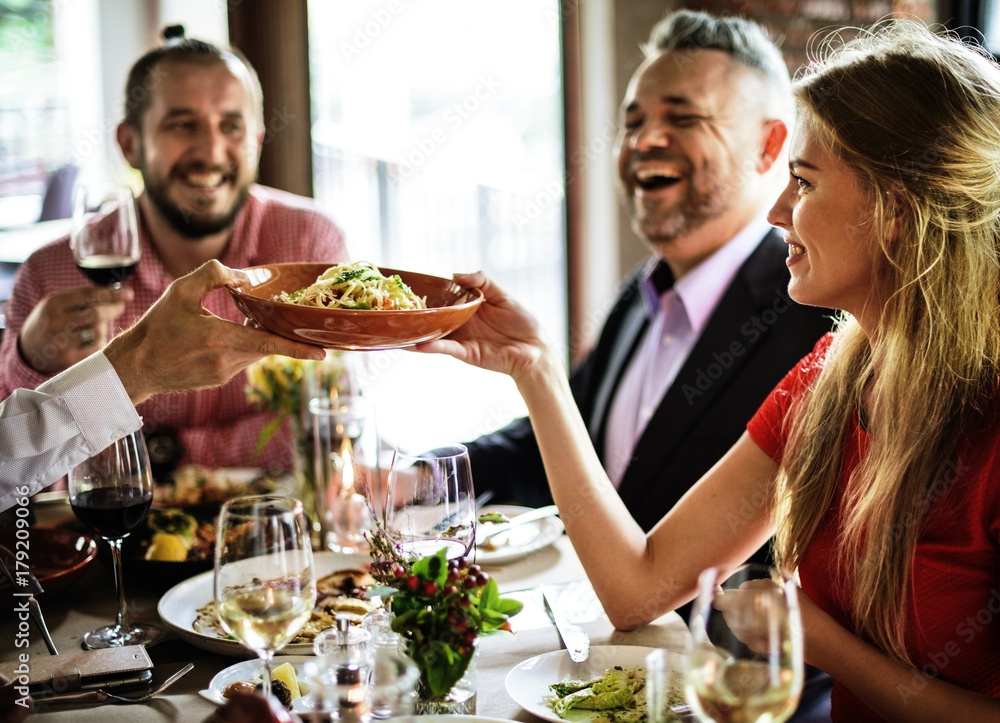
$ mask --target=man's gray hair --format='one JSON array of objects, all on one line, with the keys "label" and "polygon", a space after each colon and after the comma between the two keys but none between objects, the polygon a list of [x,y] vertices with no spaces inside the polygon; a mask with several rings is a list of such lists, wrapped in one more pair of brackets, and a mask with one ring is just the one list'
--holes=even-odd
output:
[{"label": "man's gray hair", "polygon": [[737,62],[758,72],[763,78],[777,89],[787,94],[790,88],[789,72],[781,52],[768,35],[765,29],[755,22],[736,16],[717,16],[698,11],[678,10],[665,15],[652,29],[649,39],[642,49],[647,58],[663,52],[678,50],[707,49],[718,50],[728,54]]}]

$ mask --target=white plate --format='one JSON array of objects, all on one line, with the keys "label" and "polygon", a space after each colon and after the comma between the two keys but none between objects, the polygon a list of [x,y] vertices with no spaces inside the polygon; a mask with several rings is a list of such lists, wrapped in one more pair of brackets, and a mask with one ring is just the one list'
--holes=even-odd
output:
[{"label": "white plate", "polygon": [[[476,561],[482,565],[498,565],[513,562],[552,545],[564,532],[563,522],[557,517],[549,517],[512,528],[504,544],[499,544],[492,550],[476,549]],[[511,518],[532,508],[509,505],[490,505],[482,507],[479,514],[498,512]],[[485,535],[494,525],[488,523],[477,526]],[[500,536],[494,541],[503,541],[505,536]]]},{"label": "white plate", "polygon": [[[258,659],[251,659],[232,665],[222,670],[212,678],[207,689],[199,691],[201,696],[214,703],[221,706],[226,702],[223,692],[228,685],[240,681],[261,682],[263,672],[263,662]],[[273,670],[283,663],[288,662],[296,667],[296,675],[300,672],[299,667],[304,661],[309,660],[311,656],[297,655],[277,656],[273,659],[271,670]]]},{"label": "white plate", "polygon": [[587,660],[580,663],[573,663],[564,649],[531,658],[515,666],[506,676],[506,688],[508,693],[524,710],[552,723],[563,723],[567,720],[574,721],[588,721],[603,712],[595,711],[571,710],[568,720],[560,718],[544,700],[551,694],[548,686],[568,678],[585,679],[598,676],[614,666],[628,667],[645,665],[645,657],[656,648],[636,646],[593,646]]},{"label": "white plate", "polygon": [[[253,654],[240,643],[195,631],[192,626],[197,616],[197,610],[212,600],[214,596],[213,571],[208,571],[177,584],[163,595],[157,607],[158,614],[166,626],[187,642],[211,653],[236,657],[246,657]],[[339,569],[358,568],[366,565],[371,561],[367,555],[347,555],[324,551],[314,553],[314,563],[318,578]],[[286,645],[280,652],[291,655],[312,655],[312,644],[303,643]]]},{"label": "white plate", "polygon": [[[199,691],[200,695],[216,705],[224,705],[226,700],[222,693],[229,684],[239,681],[261,682],[263,670],[263,664],[258,658],[229,666],[214,676],[207,689]],[[472,715],[421,715],[419,716],[400,716],[387,719],[385,723],[510,723],[509,720]],[[303,696],[293,701],[293,711],[301,714],[310,712],[307,699],[308,685],[303,679],[301,666],[310,656],[276,656],[272,663],[272,670],[284,662],[289,662],[296,668],[296,672]]]}]

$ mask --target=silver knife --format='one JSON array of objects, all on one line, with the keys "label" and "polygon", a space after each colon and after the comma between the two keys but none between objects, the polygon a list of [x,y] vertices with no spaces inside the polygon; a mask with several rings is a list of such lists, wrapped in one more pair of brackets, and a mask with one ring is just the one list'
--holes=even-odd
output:
[{"label": "silver knife", "polygon": [[553,622],[556,627],[572,661],[578,663],[588,659],[590,648],[589,634],[581,627],[570,622],[557,605],[554,593],[543,585],[541,590],[545,606]]}]

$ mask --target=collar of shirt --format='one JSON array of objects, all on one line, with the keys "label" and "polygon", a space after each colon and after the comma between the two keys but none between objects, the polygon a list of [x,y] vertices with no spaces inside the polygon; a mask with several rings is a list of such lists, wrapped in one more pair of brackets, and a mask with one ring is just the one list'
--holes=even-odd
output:
[{"label": "collar of shirt", "polygon": [[[672,285],[680,299],[687,314],[692,330],[696,336],[700,334],[709,317],[739,269],[761,240],[772,229],[764,213],[756,218],[729,241]],[[664,279],[656,277],[660,272],[656,268],[666,263],[656,256],[646,268],[640,285],[648,313],[651,317],[655,315],[661,302],[660,295],[665,289],[660,287]]]}]

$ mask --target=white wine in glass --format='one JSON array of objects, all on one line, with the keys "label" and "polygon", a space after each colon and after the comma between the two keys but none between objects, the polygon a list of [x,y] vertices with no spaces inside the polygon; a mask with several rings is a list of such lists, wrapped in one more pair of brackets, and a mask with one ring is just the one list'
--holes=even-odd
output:
[{"label": "white wine in glass", "polygon": [[795,582],[764,565],[746,565],[729,575],[714,568],[704,571],[699,580],[699,594],[691,617],[692,647],[689,655],[686,688],[689,703],[701,718],[722,723],[781,723],[794,713],[802,690],[804,674],[802,628]]},{"label": "white wine in glass", "polygon": [[462,445],[452,445],[425,452],[415,452],[396,447],[388,476],[385,515],[385,525],[388,535],[407,554],[416,557],[432,555],[444,547],[448,559],[466,556],[475,541],[476,506],[468,449]]},{"label": "white wine in glass", "polygon": [[275,653],[296,636],[311,614],[316,600],[316,584],[311,545],[311,531],[300,501],[294,498],[274,495],[233,498],[223,505],[218,522],[214,574],[214,594],[218,617],[224,629],[260,657],[264,663],[263,687],[265,696],[271,693],[270,663]]},{"label": "white wine in glass", "polygon": [[156,642],[163,637],[163,630],[155,625],[133,623],[128,614],[124,590],[121,554],[122,539],[130,534],[146,516],[153,499],[153,484],[147,448],[141,430],[125,436],[74,468],[69,474],[68,489],[71,507],[78,519],[110,545],[118,604],[115,624],[87,632],[83,638],[83,646],[88,649],[104,648]]},{"label": "white wine in glass", "polygon": [[71,236],[70,243],[76,265],[93,283],[100,285],[118,287],[133,273],[140,259],[140,245],[137,220],[133,195],[130,187],[106,182],[97,182],[78,185],[74,192]]}]

